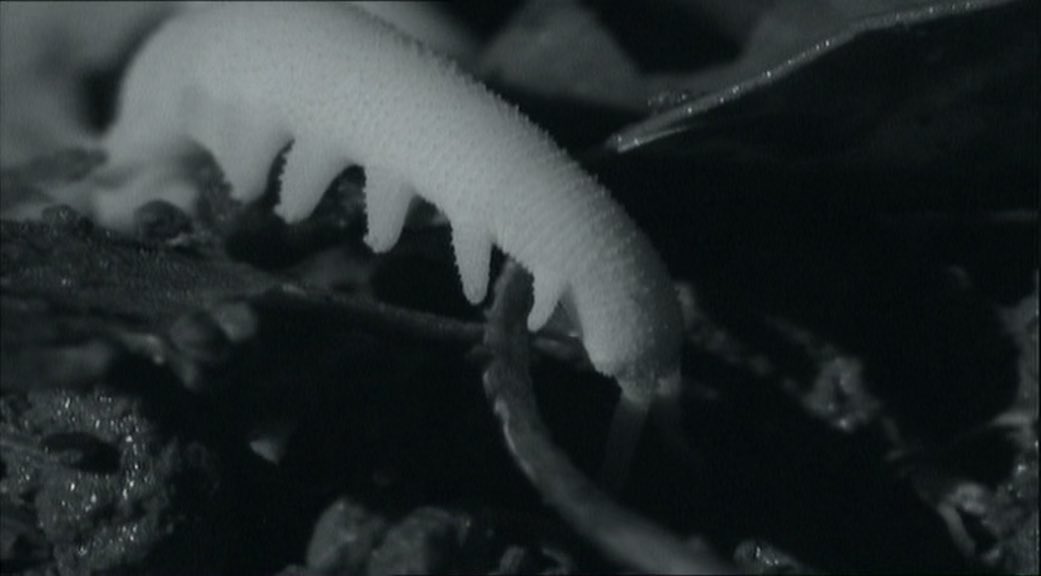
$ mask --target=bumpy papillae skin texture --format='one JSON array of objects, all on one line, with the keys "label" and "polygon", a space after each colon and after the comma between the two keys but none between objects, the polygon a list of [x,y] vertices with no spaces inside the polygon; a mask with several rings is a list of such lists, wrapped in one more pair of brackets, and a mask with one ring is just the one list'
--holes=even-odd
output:
[{"label": "bumpy papillae skin texture", "polygon": [[310,215],[332,179],[348,165],[362,165],[366,175],[367,243],[377,252],[389,250],[397,241],[411,200],[417,195],[431,202],[447,216],[464,293],[474,304],[485,298],[493,243],[528,269],[535,278],[535,302],[528,321],[532,331],[542,327],[561,300],[577,325],[594,368],[619,380],[626,398],[648,404],[659,380],[677,375],[681,320],[677,297],[663,262],[645,237],[607,192],[522,114],[440,56],[365,13],[338,3],[234,3],[185,13],[165,24],[148,42],[131,65],[122,95],[118,121],[103,143],[111,155],[110,180],[118,182],[96,200],[94,209],[100,218],[118,226],[144,201],[160,196],[190,209],[195,197],[188,184],[175,177],[179,160],[200,146],[211,153],[224,172],[235,197],[246,202],[261,195],[273,159],[290,142],[276,212],[290,223]]}]

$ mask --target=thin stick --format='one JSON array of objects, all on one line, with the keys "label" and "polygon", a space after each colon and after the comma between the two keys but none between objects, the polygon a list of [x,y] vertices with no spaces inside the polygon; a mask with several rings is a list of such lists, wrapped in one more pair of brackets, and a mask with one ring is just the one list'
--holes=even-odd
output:
[{"label": "thin stick", "polygon": [[627,388],[622,386],[623,392],[616,404],[611,423],[600,473],[601,484],[613,492],[618,493],[626,482],[635,452],[638,447],[651,406],[650,398],[644,399],[627,396],[623,391]]},{"label": "thin stick", "polygon": [[470,322],[390,305],[378,301],[322,291],[311,291],[299,286],[274,288],[253,301],[302,312],[312,312],[324,315],[341,316],[352,325],[356,325],[391,335],[472,345],[480,342],[484,332],[483,324]]}]

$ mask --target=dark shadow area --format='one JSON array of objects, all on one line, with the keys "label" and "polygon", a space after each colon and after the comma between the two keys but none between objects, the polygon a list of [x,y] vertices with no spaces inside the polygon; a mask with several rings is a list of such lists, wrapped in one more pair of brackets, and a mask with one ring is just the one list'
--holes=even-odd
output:
[{"label": "dark shadow area", "polygon": [[585,2],[619,43],[629,57],[636,61],[641,71],[647,73],[689,71],[720,64],[735,58],[740,52],[739,40],[731,37],[692,3],[669,1],[647,2],[638,11],[624,3],[600,2]]}]

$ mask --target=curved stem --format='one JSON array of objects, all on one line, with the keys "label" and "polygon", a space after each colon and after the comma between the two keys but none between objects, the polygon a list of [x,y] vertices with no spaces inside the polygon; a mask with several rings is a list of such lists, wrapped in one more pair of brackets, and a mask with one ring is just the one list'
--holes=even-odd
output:
[{"label": "curved stem", "polygon": [[632,569],[652,573],[717,574],[737,572],[732,564],[706,551],[694,551],[672,534],[614,502],[581,473],[551,441],[549,433],[538,415],[528,371],[528,336],[525,319],[531,304],[531,278],[513,263],[508,263],[497,284],[495,302],[489,314],[484,343],[493,356],[484,374],[484,385],[487,397],[502,426],[507,445],[521,469],[544,498],[578,532],[586,537],[608,558]]}]

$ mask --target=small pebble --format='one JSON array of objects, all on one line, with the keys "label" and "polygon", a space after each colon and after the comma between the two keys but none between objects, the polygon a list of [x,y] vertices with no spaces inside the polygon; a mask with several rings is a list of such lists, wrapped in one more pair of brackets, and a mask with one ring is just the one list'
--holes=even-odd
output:
[{"label": "small pebble", "polygon": [[322,513],[317,522],[307,550],[306,558],[307,566],[315,570],[340,574],[353,574],[364,573],[365,564],[372,552],[373,547],[382,539],[386,528],[386,523],[381,517],[371,514],[355,503],[345,498],[339,498]]}]

